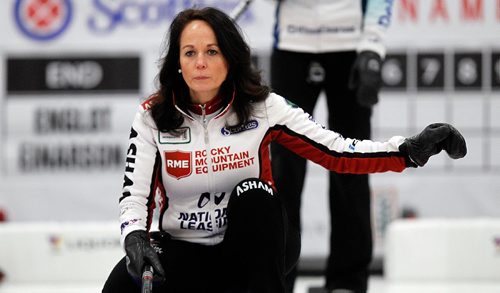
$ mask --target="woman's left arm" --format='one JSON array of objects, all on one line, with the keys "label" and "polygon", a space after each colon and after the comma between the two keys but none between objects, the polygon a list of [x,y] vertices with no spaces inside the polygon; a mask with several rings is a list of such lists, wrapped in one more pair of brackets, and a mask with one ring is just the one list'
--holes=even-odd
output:
[{"label": "woman's left arm", "polygon": [[299,155],[320,165],[332,171],[343,173],[363,174],[390,171],[402,172],[411,162],[405,153],[400,152],[399,147],[405,140],[404,136],[396,136],[384,142],[377,142],[369,140],[358,140],[354,138],[344,138],[341,134],[328,130],[313,120],[312,116],[280,96],[271,94],[266,103],[271,128],[270,135],[274,136],[273,140]]},{"label": "woman's left arm", "polygon": [[272,94],[267,100],[267,111],[271,129],[270,130],[273,140],[299,155],[328,169],[340,173],[364,174],[391,171],[401,172],[408,167],[424,166],[430,157],[445,150],[452,159],[458,159],[464,157],[467,152],[465,139],[458,130],[448,123],[434,123],[425,128],[421,133],[409,138],[395,136],[384,142],[365,140],[359,140],[355,138],[345,138],[340,134],[329,130],[314,121],[311,116],[295,105],[288,102],[282,97]]}]

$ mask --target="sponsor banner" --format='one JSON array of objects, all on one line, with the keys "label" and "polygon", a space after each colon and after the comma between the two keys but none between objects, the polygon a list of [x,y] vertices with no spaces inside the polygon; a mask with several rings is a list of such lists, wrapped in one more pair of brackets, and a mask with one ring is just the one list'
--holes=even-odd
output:
[{"label": "sponsor banner", "polygon": [[[107,44],[117,48],[142,46],[146,43],[160,44],[173,17],[182,9],[194,6],[214,6],[230,13],[240,0],[90,0],[86,1],[68,0],[12,0],[0,2],[0,23],[3,29],[0,33],[0,38],[9,40],[8,47],[42,42],[50,48],[58,48],[54,45],[89,44]],[[414,0],[400,0],[394,2],[390,25],[386,40],[390,47],[410,43],[414,46],[452,46],[496,44],[497,37],[500,33],[500,4],[498,0],[430,0],[426,1]],[[257,0],[252,3],[247,11],[238,21],[254,47],[267,50],[272,43],[272,35],[274,11],[274,1]]]},{"label": "sponsor banner", "polygon": [[[160,44],[174,16],[180,11],[186,8],[196,6],[213,6],[229,13],[236,7],[240,0],[119,0],[115,1],[103,0],[90,0],[86,1],[68,0],[13,0],[0,2],[0,9],[2,16],[3,29],[0,35],[2,39],[9,38],[9,46],[16,46],[20,44],[44,43],[50,46],[56,44],[111,44],[116,48],[144,46],[146,42]],[[247,11],[241,16],[238,22],[253,41],[267,47],[271,44],[273,17],[273,1],[254,1]],[[262,33],[262,28],[266,28],[266,34]]]},{"label": "sponsor banner", "polygon": [[23,284],[28,288],[28,284],[71,284],[82,287],[93,282],[104,284],[110,270],[123,255],[123,250],[120,244],[120,237],[119,226],[115,221],[97,222],[88,222],[74,221],[70,223],[58,223],[54,222],[40,223],[4,223],[0,228],[0,237],[9,241],[0,241],[0,259],[3,271],[8,272],[8,282],[18,285]]},{"label": "sponsor banner", "polygon": [[424,1],[418,0],[399,0],[394,2],[392,18],[385,40],[389,47],[407,47],[410,43],[412,48],[419,47],[434,47],[438,46],[455,47],[477,47],[498,45],[498,35],[500,35],[500,2],[496,0],[428,0]]}]

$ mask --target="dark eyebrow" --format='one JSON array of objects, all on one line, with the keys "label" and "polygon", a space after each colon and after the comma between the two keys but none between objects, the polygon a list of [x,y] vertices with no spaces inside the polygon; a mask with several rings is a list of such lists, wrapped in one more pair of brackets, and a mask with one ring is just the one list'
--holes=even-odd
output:
[{"label": "dark eyebrow", "polygon": [[[214,43],[215,44],[209,44],[206,46],[207,48],[210,47],[215,47],[219,48],[218,44]],[[186,45],[180,48],[182,49],[189,48],[193,48],[194,46],[190,44]]]}]

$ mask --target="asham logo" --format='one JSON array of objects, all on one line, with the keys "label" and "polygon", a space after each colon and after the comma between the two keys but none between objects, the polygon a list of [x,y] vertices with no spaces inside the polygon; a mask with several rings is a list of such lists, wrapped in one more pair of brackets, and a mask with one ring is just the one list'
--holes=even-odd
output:
[{"label": "asham logo", "polygon": [[164,151],[165,156],[166,170],[167,174],[177,179],[179,179],[190,176],[192,172],[192,156],[191,152],[175,151]]},{"label": "asham logo", "polygon": [[244,181],[239,183],[236,187],[236,195],[239,196],[243,193],[249,191],[249,190],[260,189],[268,193],[272,196],[274,195],[274,192],[270,184],[264,182],[258,179],[248,179]]},{"label": "asham logo", "polygon": [[17,26],[29,38],[41,41],[48,41],[60,35],[66,29],[70,22],[72,15],[72,5],[70,0],[16,0],[14,8],[14,13]]}]

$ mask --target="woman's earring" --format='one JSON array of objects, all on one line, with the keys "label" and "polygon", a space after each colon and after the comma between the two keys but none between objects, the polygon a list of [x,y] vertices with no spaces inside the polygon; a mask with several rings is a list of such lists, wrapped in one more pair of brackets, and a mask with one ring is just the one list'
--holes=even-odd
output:
[{"label": "woman's earring", "polygon": [[179,67],[178,72],[178,73],[182,73],[182,71]]}]

